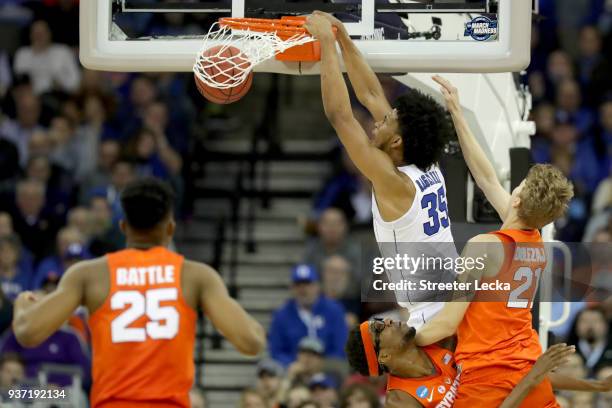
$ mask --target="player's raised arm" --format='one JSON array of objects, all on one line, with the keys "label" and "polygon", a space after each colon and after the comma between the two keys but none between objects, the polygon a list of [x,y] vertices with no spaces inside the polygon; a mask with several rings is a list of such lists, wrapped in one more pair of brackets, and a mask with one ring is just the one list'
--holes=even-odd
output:
[{"label": "player's raised arm", "polygon": [[56,290],[49,294],[42,297],[32,292],[24,292],[19,295],[14,304],[13,329],[17,340],[23,347],[36,347],[54,333],[67,321],[81,304],[83,295],[83,275],[87,272],[89,262],[84,262],[73,266],[63,275]]},{"label": "player's raised arm", "polygon": [[341,48],[344,62],[348,75],[356,95],[361,104],[368,110],[377,122],[383,121],[385,117],[392,109],[378,78],[350,37],[343,23],[330,14],[317,11],[313,14],[325,17],[333,26],[337,28],[337,34],[336,38]]},{"label": "player's raised arm", "polygon": [[197,267],[200,280],[200,300],[204,313],[211,321],[213,325],[237,350],[246,355],[257,355],[266,348],[266,337],[264,328],[252,317],[246,312],[238,302],[231,298],[223,281],[213,269],[204,265],[191,263],[192,267]]},{"label": "player's raised arm", "polygon": [[454,335],[471,303],[474,294],[475,282],[483,277],[496,274],[502,266],[504,257],[504,250],[498,237],[490,234],[482,234],[473,238],[467,243],[461,256],[465,259],[482,259],[484,267],[480,269],[475,265],[458,276],[457,281],[461,284],[466,284],[466,290],[455,290],[452,300],[447,302],[442,310],[431,320],[418,330],[415,338],[417,345],[422,346],[433,344]]},{"label": "player's raised arm", "polygon": [[348,90],[341,72],[331,22],[321,15],[311,15],[305,26],[312,35],[321,42],[321,82],[323,102],[325,113],[331,124],[333,126],[352,160],[361,172],[371,181],[376,184],[376,181],[386,179],[388,183],[392,183],[393,178],[397,178],[396,169],[388,155],[372,145],[365,131],[353,115]]},{"label": "player's raised arm", "polygon": [[456,130],[464,158],[477,184],[482,190],[486,197],[495,209],[503,221],[506,217],[506,213],[510,200],[510,195],[503,187],[499,181],[495,170],[478,143],[469,126],[462,112],[457,89],[448,81],[437,75],[432,78],[441,86],[441,91],[444,96]]}]

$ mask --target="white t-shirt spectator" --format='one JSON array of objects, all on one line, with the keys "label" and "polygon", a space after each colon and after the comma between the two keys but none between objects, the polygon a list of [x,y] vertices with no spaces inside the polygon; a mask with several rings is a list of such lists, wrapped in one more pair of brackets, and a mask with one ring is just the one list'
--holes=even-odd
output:
[{"label": "white t-shirt spectator", "polygon": [[14,69],[17,74],[28,74],[32,81],[34,91],[38,94],[44,93],[54,89],[59,89],[68,92],[73,92],[78,89],[80,81],[80,74],[75,57],[70,48],[64,45],[58,44],[52,44],[44,50],[35,52],[31,47],[23,47],[18,50],[15,57]]}]

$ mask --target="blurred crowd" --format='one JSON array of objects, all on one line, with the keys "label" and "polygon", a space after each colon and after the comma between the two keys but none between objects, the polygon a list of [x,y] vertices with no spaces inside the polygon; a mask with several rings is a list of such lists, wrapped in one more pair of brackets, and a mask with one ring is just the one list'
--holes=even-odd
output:
[{"label": "blurred crowd", "polygon": [[[188,178],[187,173],[195,130],[199,125],[205,108],[191,83],[190,75],[106,73],[83,70],[78,61],[78,0],[4,0],[0,5],[0,25],[17,34],[0,36],[0,301],[0,393],[16,385],[39,381],[42,373],[49,383],[88,389],[90,372],[89,336],[85,312],[77,313],[68,324],[35,350],[19,347],[10,330],[13,300],[22,290],[53,291],[65,270],[75,262],[115,251],[125,244],[117,224],[122,215],[118,197],[123,187],[136,177],[153,176],[167,180],[176,189],[178,217],[189,216]],[[354,233],[362,226],[371,226],[371,196],[369,187],[345,156],[339,156],[333,176],[324,182],[313,203],[313,222],[306,227],[313,235],[304,249],[303,262],[291,270],[290,299],[273,314],[269,332],[269,358],[259,361],[253,386],[241,394],[242,408],[287,408],[380,407],[385,388],[385,378],[368,379],[348,372],[343,348],[350,328],[367,316],[362,306],[359,267],[365,254]],[[533,62],[526,75],[534,100],[533,116],[539,131],[533,139],[533,160],[557,164],[574,182],[577,193],[567,217],[557,225],[560,240],[611,243],[612,226],[612,0],[540,0],[543,19],[533,27]],[[577,345],[578,352],[563,370],[577,378],[604,378],[612,374],[611,308],[579,303],[572,312],[573,324],[556,332],[556,339]],[[126,31],[142,34],[170,34],[199,26],[174,14],[144,19],[130,17],[119,21]],[[612,396],[575,393],[559,394],[563,408],[612,407]],[[192,390],[192,407],[200,408],[206,405],[201,389]],[[358,108],[354,111],[368,128],[371,120]],[[609,264],[602,286],[611,291]],[[73,371],[55,370],[56,365],[75,367]],[[396,88],[387,87],[391,99]]]}]

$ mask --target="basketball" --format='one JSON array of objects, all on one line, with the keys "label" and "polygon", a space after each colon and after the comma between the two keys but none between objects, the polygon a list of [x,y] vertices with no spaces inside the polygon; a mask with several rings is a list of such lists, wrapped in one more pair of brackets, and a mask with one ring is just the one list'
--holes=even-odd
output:
[{"label": "basketball", "polygon": [[[199,62],[201,69],[214,80],[220,83],[230,85],[237,80],[233,79],[247,68],[251,64],[237,47],[230,46],[216,46],[204,51],[203,55],[207,60]],[[248,92],[252,85],[253,75],[251,71],[244,82],[228,88],[218,88],[206,84],[195,74],[195,80],[198,91],[208,100],[214,103],[221,104],[228,104],[233,103],[243,98]]]}]

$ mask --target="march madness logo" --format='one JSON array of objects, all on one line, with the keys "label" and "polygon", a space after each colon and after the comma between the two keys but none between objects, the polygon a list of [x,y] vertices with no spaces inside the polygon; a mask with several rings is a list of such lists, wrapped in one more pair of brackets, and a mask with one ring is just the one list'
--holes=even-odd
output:
[{"label": "march madness logo", "polygon": [[488,40],[492,37],[496,37],[498,33],[498,20],[493,20],[485,16],[479,16],[474,19],[470,22],[466,23],[466,27],[465,31],[464,36],[471,36],[474,40],[479,41],[484,41]]}]

